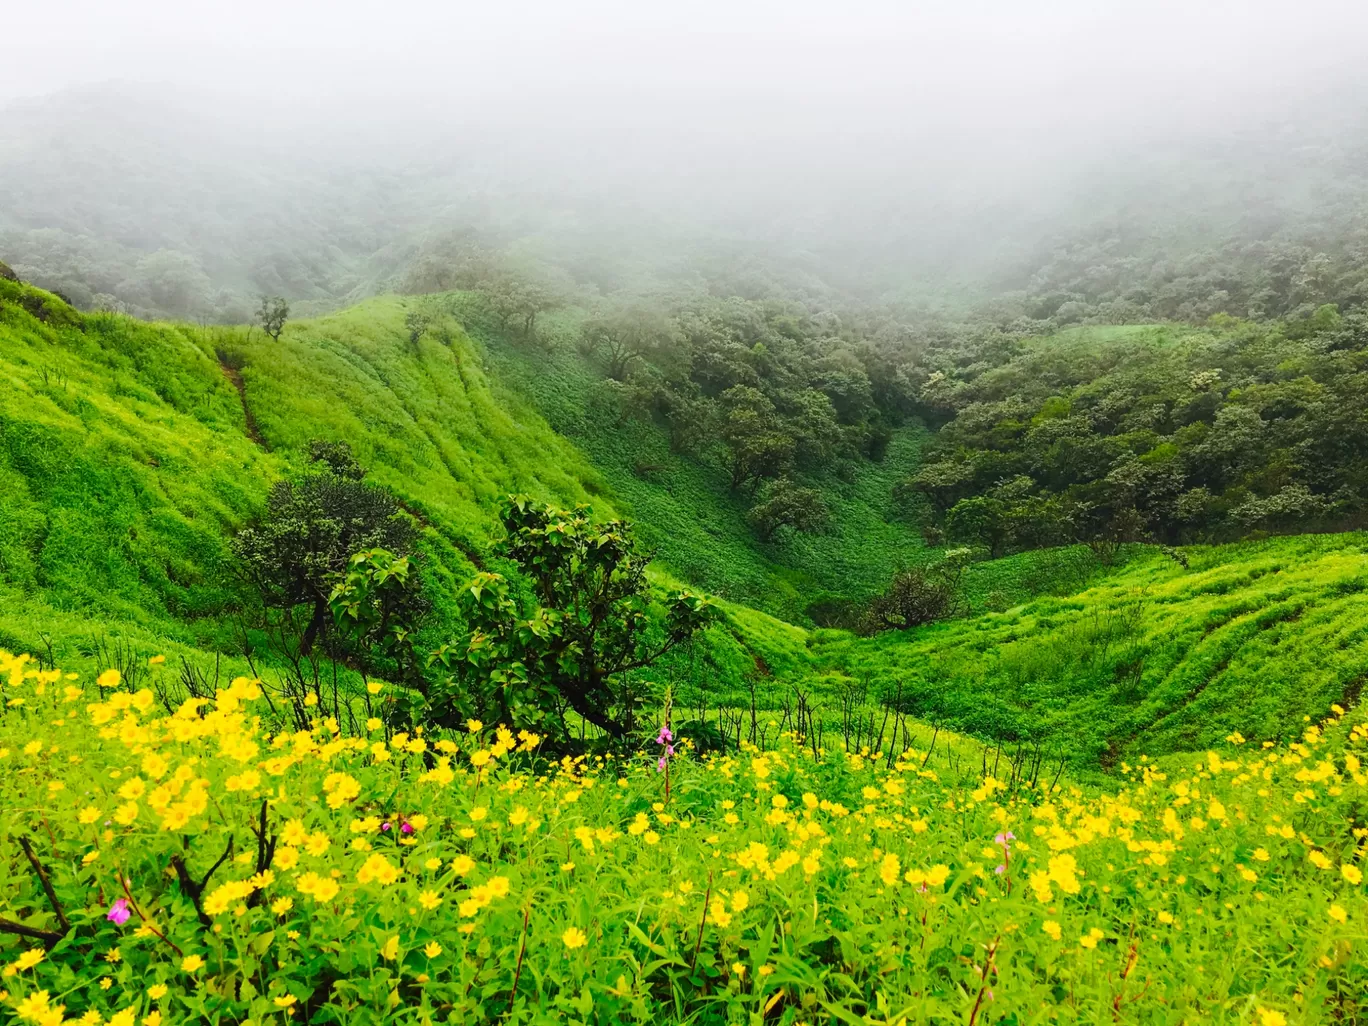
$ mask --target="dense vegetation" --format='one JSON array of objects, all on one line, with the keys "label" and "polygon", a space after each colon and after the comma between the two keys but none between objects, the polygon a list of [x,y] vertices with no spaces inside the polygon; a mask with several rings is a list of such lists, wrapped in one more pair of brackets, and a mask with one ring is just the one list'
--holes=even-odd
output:
[{"label": "dense vegetation", "polygon": [[432,1022],[505,1018],[511,1022],[981,1022],[1034,1020],[1172,1023],[1176,1016],[1218,1023],[1359,1022],[1365,1012],[1363,832],[1368,724],[1336,712],[1282,746],[1254,747],[1236,735],[1204,754],[1125,767],[1114,788],[1086,794],[1035,773],[980,774],[950,753],[900,745],[820,752],[802,735],[770,749],[700,757],[661,725],[659,758],[539,760],[537,735],[471,723],[459,732],[388,733],[377,718],[355,733],[318,711],[302,730],[281,722],[258,685],[244,677],[208,696],[160,709],[152,688],[131,689],[116,671],[73,679],[4,654],[0,667],[0,798],[15,850],[0,863],[3,999],[21,1022],[133,1024],[183,1021]]},{"label": "dense vegetation", "polygon": [[1363,402],[1368,329],[1360,316],[1344,319],[1330,307],[1305,324],[1263,325],[1219,319],[1203,330],[1167,328],[1077,329],[1048,339],[1022,339],[984,362],[971,350],[946,363],[923,388],[923,400],[947,421],[902,494],[925,499],[928,519],[952,539],[980,544],[995,554],[1076,538],[1133,540],[1151,536],[1170,543],[1353,525],[1361,524],[1366,498],[1362,456],[1368,441]]}]

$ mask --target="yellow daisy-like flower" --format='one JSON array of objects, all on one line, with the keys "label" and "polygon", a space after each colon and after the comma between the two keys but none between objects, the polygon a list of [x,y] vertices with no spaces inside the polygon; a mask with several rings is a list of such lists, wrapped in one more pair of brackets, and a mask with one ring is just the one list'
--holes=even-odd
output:
[{"label": "yellow daisy-like flower", "polygon": [[14,970],[20,972],[25,971],[35,966],[43,960],[44,956],[44,951],[40,948],[34,948],[24,951],[12,965]]},{"label": "yellow daisy-like flower", "polygon": [[575,927],[569,927],[564,932],[561,939],[566,947],[572,950],[584,947],[587,943],[587,936],[583,931]]},{"label": "yellow daisy-like flower", "polygon": [[196,972],[203,967],[205,963],[203,958],[197,954],[184,957],[181,962],[181,968],[184,972],[191,973]]}]

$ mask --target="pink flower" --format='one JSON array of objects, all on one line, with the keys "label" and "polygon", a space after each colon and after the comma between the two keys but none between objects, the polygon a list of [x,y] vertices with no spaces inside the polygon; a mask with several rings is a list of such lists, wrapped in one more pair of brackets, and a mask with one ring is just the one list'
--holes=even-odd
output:
[{"label": "pink flower", "polygon": [[113,902],[106,916],[107,920],[118,925],[123,925],[129,920],[131,913],[129,905],[126,899],[120,898]]},{"label": "pink flower", "polygon": [[663,772],[666,767],[667,760],[665,756],[659,758],[657,765],[658,771]]},{"label": "pink flower", "polygon": [[412,833],[414,829],[410,823],[404,822],[400,828],[401,833],[406,835]]}]

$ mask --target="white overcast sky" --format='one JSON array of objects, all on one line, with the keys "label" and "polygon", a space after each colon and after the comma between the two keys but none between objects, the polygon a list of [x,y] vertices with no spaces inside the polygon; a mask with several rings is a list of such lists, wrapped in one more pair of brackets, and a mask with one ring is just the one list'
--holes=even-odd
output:
[{"label": "white overcast sky", "polygon": [[1034,0],[677,2],[663,0],[239,0],[48,0],[26,3],[5,3],[5,60],[0,63],[0,96],[17,98],[116,79],[243,94],[290,96],[323,101],[360,95],[399,97],[415,103],[443,103],[489,94],[544,98],[549,102],[634,91],[766,104],[844,96],[878,98],[881,109],[1029,112],[1040,106],[1130,114],[1164,107],[1186,97],[1202,106],[1267,98],[1344,72],[1368,55],[1368,2],[1357,0]]},{"label": "white overcast sky", "polygon": [[776,201],[778,183],[798,181],[810,204],[841,193],[907,194],[918,181],[985,196],[988,188],[1029,189],[1064,168],[1109,161],[1156,141],[1201,139],[1265,122],[1287,122],[1368,104],[1368,0],[700,0],[231,0],[0,0],[5,46],[0,68],[0,106],[75,87],[98,93],[114,82],[141,84],[203,117],[205,131],[230,134],[208,117],[233,115],[276,130],[297,150],[348,158],[438,154],[444,137],[520,173],[575,177],[612,189],[618,181],[655,189],[671,182],[741,205]]}]

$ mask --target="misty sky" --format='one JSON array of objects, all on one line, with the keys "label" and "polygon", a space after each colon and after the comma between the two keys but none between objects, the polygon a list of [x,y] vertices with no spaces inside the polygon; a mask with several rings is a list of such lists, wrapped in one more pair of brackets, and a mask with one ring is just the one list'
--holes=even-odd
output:
[{"label": "misty sky", "polygon": [[[1368,109],[1368,0],[1036,0],[669,2],[658,0],[212,0],[47,0],[8,6],[3,24],[9,40],[0,74],[0,146],[5,145],[4,107],[70,89],[116,98],[113,82],[132,84],[181,109],[179,118],[145,113],[154,107],[109,101],[107,131],[127,133],[118,115],[141,119],[135,129],[231,141],[229,165],[267,158],[268,143],[325,164],[480,168],[462,187],[526,195],[579,188],[627,205],[636,197],[679,218],[733,223],[770,216],[876,234],[904,214],[908,223],[946,220],[968,209],[984,222],[1051,192],[1067,197],[1077,188],[1064,177],[1116,179],[1172,142],[1186,161],[1194,142]],[[90,131],[99,126],[51,124],[50,132]]]},{"label": "misty sky", "polygon": [[661,2],[657,0],[504,0],[476,3],[435,0],[214,0],[48,0],[40,4],[7,4],[5,61],[0,64],[0,97],[24,97],[117,79],[236,94],[256,104],[281,101],[328,110],[341,103],[477,117],[482,110],[543,106],[572,121],[631,120],[643,102],[706,117],[809,117],[836,132],[879,124],[892,136],[926,127],[942,132],[963,122],[1071,126],[1099,132],[1120,122],[1135,128],[1276,103],[1353,72],[1368,55],[1368,5],[1359,0],[1023,0],[923,2]]}]

